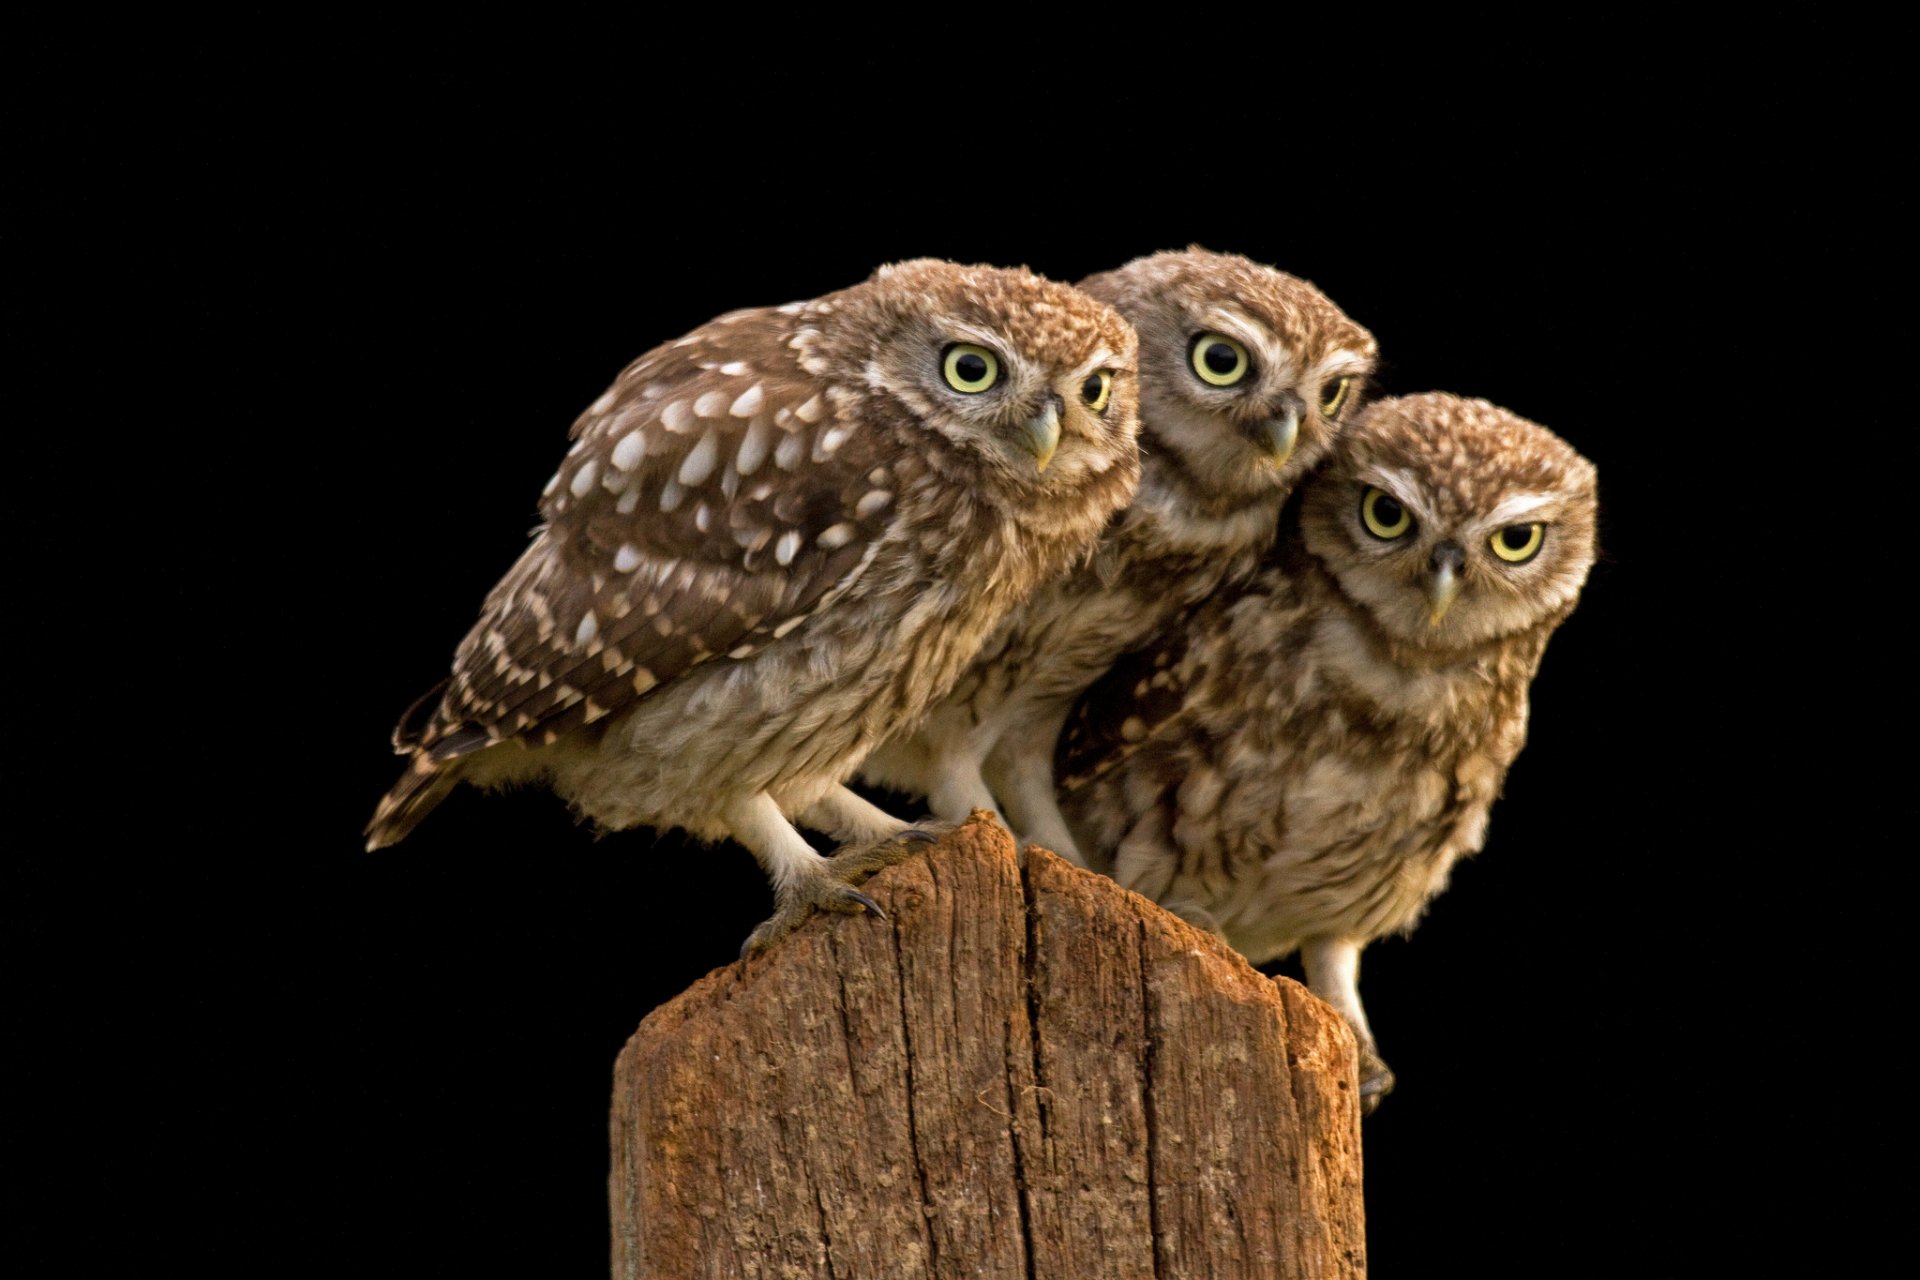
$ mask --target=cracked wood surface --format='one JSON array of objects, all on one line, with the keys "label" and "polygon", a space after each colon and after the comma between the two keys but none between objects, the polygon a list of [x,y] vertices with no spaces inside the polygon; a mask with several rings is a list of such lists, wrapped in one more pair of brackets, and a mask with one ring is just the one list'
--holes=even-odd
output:
[{"label": "cracked wood surface", "polygon": [[879,874],[865,887],[891,917],[819,916],[763,956],[713,972],[645,1019],[615,1065],[610,1189],[615,1277],[834,1277],[1345,1277],[1365,1274],[1354,1040],[1341,1019],[1297,984],[1260,975],[1227,946],[1110,881],[1035,850],[1021,866],[1009,835],[978,817],[920,856]]}]

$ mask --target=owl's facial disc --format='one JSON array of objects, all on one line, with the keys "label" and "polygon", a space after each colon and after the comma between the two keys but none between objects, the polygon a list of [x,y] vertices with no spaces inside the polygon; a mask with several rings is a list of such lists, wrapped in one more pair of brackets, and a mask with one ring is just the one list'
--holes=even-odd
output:
[{"label": "owl's facial disc", "polygon": [[1039,472],[1045,471],[1053,457],[1060,439],[1062,402],[1060,395],[1049,393],[1040,411],[1023,424],[1020,444],[1032,452]]},{"label": "owl's facial disc", "polygon": [[1429,573],[1425,585],[1429,606],[1429,626],[1438,627],[1459,594],[1461,587],[1461,575],[1466,563],[1466,550],[1457,542],[1450,539],[1435,545],[1429,557]]}]

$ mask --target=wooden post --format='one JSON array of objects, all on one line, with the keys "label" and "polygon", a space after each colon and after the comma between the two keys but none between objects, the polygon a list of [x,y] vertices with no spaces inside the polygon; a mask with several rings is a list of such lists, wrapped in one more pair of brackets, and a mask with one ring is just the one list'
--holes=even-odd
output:
[{"label": "wooden post", "polygon": [[1005,831],[979,815],[928,853],[878,875],[867,888],[891,917],[819,917],[764,956],[714,972],[645,1019],[615,1066],[610,1187],[614,1276],[633,1278],[946,1277],[1345,1277],[1365,1274],[1355,1042],[1340,1018],[1295,983],[1263,977],[1226,946],[1106,879],[1036,850],[1021,864]]}]

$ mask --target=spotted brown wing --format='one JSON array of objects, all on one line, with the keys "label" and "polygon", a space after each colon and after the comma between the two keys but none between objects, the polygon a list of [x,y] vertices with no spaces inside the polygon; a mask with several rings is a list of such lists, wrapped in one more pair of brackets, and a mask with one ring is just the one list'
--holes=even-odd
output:
[{"label": "spotted brown wing", "polygon": [[894,513],[899,477],[875,433],[886,407],[863,388],[831,387],[801,371],[789,340],[797,321],[785,311],[736,312],[636,361],[573,427],[575,443],[543,497],[544,527],[484,603],[481,618],[457,651],[453,675],[435,713],[418,732],[395,737],[401,749],[426,748],[441,762],[510,737],[550,742],[561,732],[611,716],[702,663],[741,659],[801,628],[855,579]]},{"label": "spotted brown wing", "polygon": [[1173,631],[1147,647],[1125,655],[1076,700],[1058,740],[1055,759],[1056,775],[1061,792],[1072,792],[1091,783],[1121,763],[1156,732],[1183,713],[1187,693],[1201,674],[1189,652],[1186,631]]}]

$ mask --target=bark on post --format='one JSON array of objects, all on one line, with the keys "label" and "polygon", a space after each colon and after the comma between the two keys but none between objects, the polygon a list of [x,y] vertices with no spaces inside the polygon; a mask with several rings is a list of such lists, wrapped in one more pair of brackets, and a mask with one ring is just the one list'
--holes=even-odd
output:
[{"label": "bark on post", "polygon": [[876,876],[867,890],[891,916],[818,918],[763,957],[714,972],[646,1018],[615,1066],[610,1190],[615,1277],[646,1277],[1303,1277],[1360,1276],[1365,1270],[1354,1040],[1339,1018],[1297,984],[1260,975],[1227,947],[1108,880],[1036,850],[1020,866],[1012,841],[996,824],[976,819],[921,856]]}]

